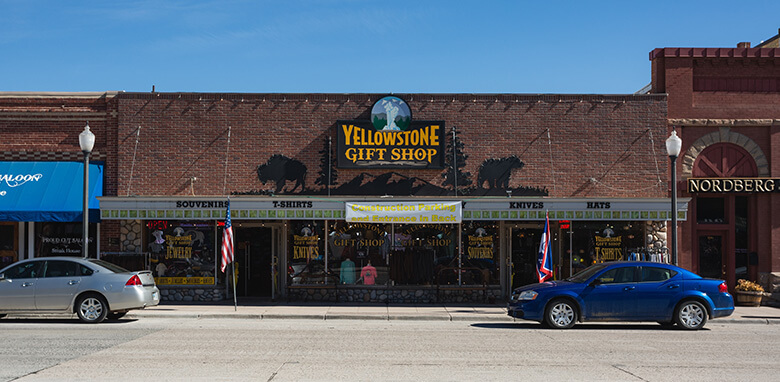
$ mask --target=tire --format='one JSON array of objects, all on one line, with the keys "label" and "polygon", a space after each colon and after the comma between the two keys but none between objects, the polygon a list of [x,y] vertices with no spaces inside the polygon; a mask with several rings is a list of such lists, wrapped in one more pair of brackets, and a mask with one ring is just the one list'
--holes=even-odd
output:
[{"label": "tire", "polygon": [[547,308],[545,309],[544,322],[545,325],[551,328],[560,329],[568,329],[574,326],[577,320],[577,312],[575,306],[570,301],[563,299],[557,299],[548,304]]},{"label": "tire", "polygon": [[675,312],[675,322],[682,328],[688,330],[699,330],[706,324],[708,317],[707,310],[703,304],[694,300],[688,300],[680,303]]},{"label": "tire", "polygon": [[108,306],[104,297],[94,294],[90,294],[80,297],[77,301],[76,306],[76,312],[80,320],[85,323],[100,323],[105,319],[108,313]]},{"label": "tire", "polygon": [[126,312],[112,312],[107,314],[107,319],[112,320],[117,320],[123,317],[128,313]]}]

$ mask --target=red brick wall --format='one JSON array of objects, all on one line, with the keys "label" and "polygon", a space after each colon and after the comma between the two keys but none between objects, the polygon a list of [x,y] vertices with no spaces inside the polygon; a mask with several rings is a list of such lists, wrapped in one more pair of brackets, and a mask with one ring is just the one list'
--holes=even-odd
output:
[{"label": "red brick wall", "polygon": [[[770,178],[780,177],[780,122],[770,122],[780,119],[780,90],[768,91],[739,91],[746,81],[780,82],[780,49],[678,48],[655,49],[650,55],[653,69],[653,92],[668,93],[668,117],[682,124],[683,153],[701,137],[718,130],[718,123],[713,123],[709,126],[701,126],[703,120],[733,120],[726,125],[734,132],[748,137],[760,147],[769,164]],[[780,271],[780,213],[780,197],[775,193],[765,195],[751,195],[751,202],[755,204],[756,216],[749,217],[751,234],[756,239],[751,249],[759,253],[759,272]],[[681,265],[690,267],[697,264],[698,245],[696,232],[704,229],[692,220],[682,223],[680,250]],[[714,79],[722,85],[725,81],[737,81],[728,86],[735,90],[723,91],[694,91],[694,82],[702,79]],[[733,258],[733,242],[728,250],[727,260]],[[684,119],[699,119],[687,126]],[[681,196],[695,196],[683,192]],[[694,199],[690,208],[696,208]],[[734,268],[733,263],[724,265]],[[765,120],[760,122],[747,120]]]},{"label": "red brick wall", "polygon": [[[314,182],[320,169],[320,153],[329,135],[336,145],[335,121],[347,119],[368,119],[371,107],[381,94],[251,94],[123,93],[118,96],[118,195],[167,195],[224,195],[233,191],[272,190],[273,184],[262,185],[257,179],[256,168],[275,153],[302,161],[307,168],[306,188],[316,189]],[[664,146],[666,135],[666,100],[664,96],[520,95],[409,94],[399,96],[407,101],[416,120],[445,120],[447,142],[455,125],[468,156],[466,169],[476,183],[479,165],[486,159],[517,155],[526,165],[512,173],[510,186],[547,187],[553,197],[663,197],[667,195],[668,163]],[[421,178],[441,186],[443,170],[392,170],[404,175]],[[365,170],[338,169],[338,183],[347,182]],[[226,155],[228,159],[227,187],[223,193]],[[229,126],[232,135],[228,149],[227,138]],[[136,151],[136,132],[141,128]],[[378,175],[388,170],[371,170]],[[198,178],[191,187],[191,177]],[[552,140],[548,145],[547,130]]]},{"label": "red brick wall", "polygon": [[780,91],[773,92],[743,91],[694,91],[694,80],[701,78],[720,78],[736,80],[765,79],[774,81],[780,79],[780,58],[716,58],[666,57],[653,60],[653,68],[659,68],[658,72],[654,71],[654,92],[664,92],[668,94],[668,118],[702,118],[717,119],[740,118],[780,118]]},{"label": "red brick wall", "polygon": [[[116,100],[111,93],[59,93],[47,94],[5,93],[0,95],[0,161],[83,161],[83,155],[79,146],[78,136],[83,130],[87,122],[96,138],[91,161],[104,161],[104,195],[116,195],[118,168],[116,160],[117,141],[116,130],[117,123]],[[119,251],[118,247],[108,246],[107,237],[118,237],[118,224],[111,222],[104,222],[101,226],[101,251]]]}]

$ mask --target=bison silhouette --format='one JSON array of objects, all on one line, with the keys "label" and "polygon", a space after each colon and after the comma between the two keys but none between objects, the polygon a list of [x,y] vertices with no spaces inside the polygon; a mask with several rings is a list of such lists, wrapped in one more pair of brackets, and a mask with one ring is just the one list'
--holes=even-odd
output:
[{"label": "bison silhouette", "polygon": [[484,182],[488,182],[488,188],[497,188],[508,189],[510,176],[513,169],[521,169],[525,164],[515,155],[498,159],[488,159],[483,162],[479,169],[477,186],[481,188]]},{"label": "bison silhouette", "polygon": [[286,181],[296,181],[294,187],[287,192],[292,193],[300,186],[302,192],[305,188],[305,177],[307,169],[300,161],[286,157],[282,155],[276,154],[271,157],[266,163],[258,166],[257,171],[258,178],[264,186],[267,181],[274,181],[276,188],[275,193],[279,194],[284,188]]}]

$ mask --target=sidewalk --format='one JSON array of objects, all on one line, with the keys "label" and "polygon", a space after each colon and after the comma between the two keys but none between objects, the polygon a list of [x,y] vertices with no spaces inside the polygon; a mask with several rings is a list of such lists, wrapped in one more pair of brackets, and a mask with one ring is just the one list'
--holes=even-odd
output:
[{"label": "sidewalk", "polygon": [[[426,305],[378,304],[327,304],[272,302],[239,302],[237,308],[231,303],[200,304],[164,303],[158,306],[129,312],[126,317],[130,318],[153,317],[265,319],[304,319],[327,320],[345,319],[366,320],[428,320],[513,322],[514,319],[506,315],[505,305],[475,305],[453,304]],[[731,323],[780,324],[780,309],[767,306],[759,307],[737,307],[731,316],[712,320],[711,323]],[[529,322],[522,319],[516,322]]]}]

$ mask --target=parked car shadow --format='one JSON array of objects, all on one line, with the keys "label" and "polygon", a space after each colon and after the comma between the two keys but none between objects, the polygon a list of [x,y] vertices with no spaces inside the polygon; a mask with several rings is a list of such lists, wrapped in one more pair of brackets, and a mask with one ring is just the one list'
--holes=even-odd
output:
[{"label": "parked car shadow", "polygon": [[[0,319],[0,325],[7,324],[65,324],[84,325],[84,323],[80,322],[78,318],[74,314],[73,318],[55,317],[50,318],[32,317],[16,317],[10,316]],[[105,320],[100,323],[99,326],[121,324],[125,324],[138,321],[136,318],[123,318],[116,320]]]},{"label": "parked car shadow", "polygon": [[[538,329],[549,330],[572,331],[597,330],[633,330],[656,331],[683,330],[676,326],[665,326],[655,323],[586,323],[576,324],[572,329],[554,329],[548,328],[542,324],[534,323],[516,322],[518,323],[478,323],[470,325],[473,327],[491,329],[511,329],[515,330],[522,329]],[[699,330],[705,331],[710,330],[705,327]]]}]

